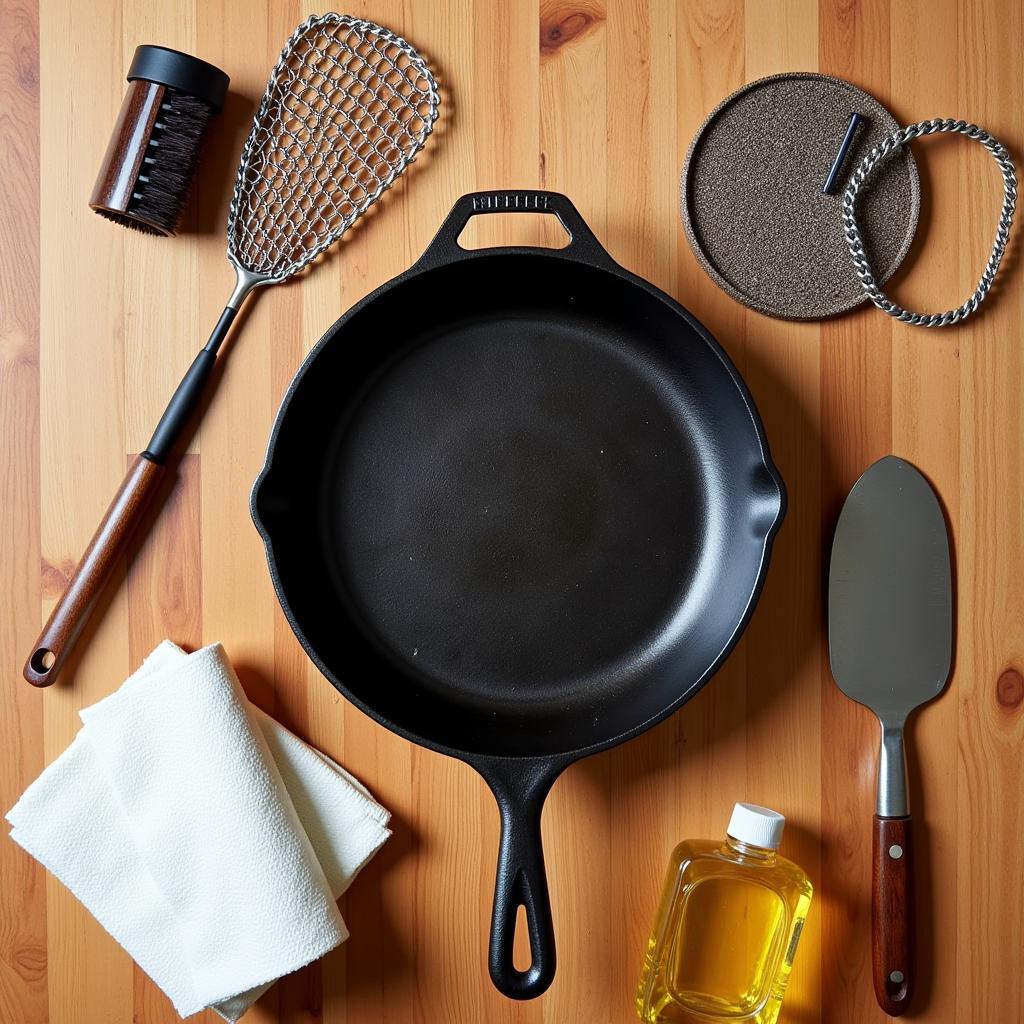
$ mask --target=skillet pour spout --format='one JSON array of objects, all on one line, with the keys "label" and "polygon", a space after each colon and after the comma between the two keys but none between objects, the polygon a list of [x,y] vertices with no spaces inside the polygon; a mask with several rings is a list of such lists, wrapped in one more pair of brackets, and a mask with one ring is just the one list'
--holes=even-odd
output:
[{"label": "skillet pour spout", "polygon": [[[543,801],[560,773],[574,761],[631,739],[681,707],[708,681],[736,644],[756,606],[785,506],[785,490],[748,388],[723,350],[699,322],[672,298],[613,262],[566,196],[520,190],[469,194],[459,199],[419,262],[344,313],[310,353],[282,401],[251,503],[282,609],[307,654],[337,690],[374,720],[411,741],[461,759],[484,776],[501,809],[502,830],[488,964],[495,987],[513,999],[534,998],[547,989],[555,975],[555,942],[540,835]],[[565,249],[510,247],[465,251],[457,241],[469,218],[498,212],[554,215],[570,237]],[[525,907],[532,961],[525,971],[513,966],[512,948],[518,906]],[[401,331],[382,338],[380,324],[403,324]]]}]

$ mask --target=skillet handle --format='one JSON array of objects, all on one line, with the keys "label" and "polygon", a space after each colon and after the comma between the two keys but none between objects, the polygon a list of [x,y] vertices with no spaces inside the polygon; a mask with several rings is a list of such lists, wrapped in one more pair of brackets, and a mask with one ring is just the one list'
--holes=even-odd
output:
[{"label": "skillet handle", "polygon": [[[551,985],[556,969],[556,950],[541,838],[541,815],[544,799],[564,765],[553,766],[550,762],[510,760],[477,766],[489,784],[498,802],[501,818],[501,834],[490,937],[489,972],[495,987],[510,999],[530,999],[541,995]],[[515,967],[513,956],[517,916],[520,905],[525,909],[531,956],[530,966],[524,971]]]},{"label": "skillet handle", "polygon": [[499,213],[544,213],[556,216],[570,238],[568,245],[561,249],[546,249],[541,246],[540,251],[562,254],[585,263],[601,267],[616,267],[615,262],[598,240],[570,200],[564,194],[548,191],[526,190],[498,190],[469,193],[458,199],[444,222],[416,265],[417,269],[426,269],[451,263],[487,252],[487,249],[467,250],[458,244],[458,239],[469,220],[474,216]]}]

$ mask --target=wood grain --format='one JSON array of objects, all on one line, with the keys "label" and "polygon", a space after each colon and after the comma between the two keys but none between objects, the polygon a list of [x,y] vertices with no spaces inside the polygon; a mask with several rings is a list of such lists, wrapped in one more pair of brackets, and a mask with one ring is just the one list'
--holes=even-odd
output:
[{"label": "wood grain", "polygon": [[[939,490],[954,541],[958,599],[955,673],[948,693],[912,718],[908,735],[915,830],[919,955],[912,1019],[938,1024],[1016,1020],[1023,1002],[1024,888],[1017,852],[1024,814],[1024,587],[1023,289],[1016,241],[1001,283],[982,316],[946,333],[904,327],[867,308],[822,325],[773,322],[730,301],[700,271],[678,222],[678,172],[696,127],[725,94],[757,76],[790,69],[834,72],[871,91],[906,122],[941,115],[975,120],[1020,154],[1024,141],[1024,10],[1019,0],[522,0],[356,1],[348,12],[383,22],[415,42],[436,67],[446,102],[434,144],[374,215],[306,276],[257,296],[229,351],[219,389],[179,471],[178,486],[147,540],[136,548],[60,685],[40,694],[19,678],[24,657],[124,472],[126,454],[143,449],[166,398],[223,307],[233,277],[224,257],[224,223],[238,149],[283,39],[315,6],[305,0],[154,3],[130,0],[3,0],[0,40],[0,427],[0,631],[5,709],[0,719],[0,789],[7,807],[78,730],[78,710],[112,690],[164,634],[187,645],[224,641],[252,698],[360,776],[395,814],[395,834],[341,904],[353,938],[338,951],[271,990],[246,1019],[258,1023],[322,1020],[326,1024],[625,1023],[666,859],[678,838],[720,834],[734,799],[765,801],[789,816],[784,851],[808,868],[817,890],[780,1020],[794,1024],[874,1024],[885,1019],[872,994],[869,920],[876,723],[833,687],[825,651],[822,574],[841,497],[871,460],[892,451],[916,463]],[[470,769],[386,733],[341,699],[307,662],[277,606],[247,504],[277,405],[300,359],[343,310],[417,258],[459,193],[491,187],[545,187],[567,192],[614,257],[681,299],[724,344],[752,388],[789,490],[790,506],[761,602],[745,638],[713,683],[677,716],[627,746],[575,766],[555,786],[542,820],[560,961],[554,986],[534,1004],[509,1003],[489,986],[485,960],[498,832],[494,800]],[[91,214],[86,204],[125,91],[124,71],[138,42],[179,47],[226,68],[233,90],[211,136],[181,234],[172,240],[131,235]],[[0,1020],[139,1024],[176,1019],[165,999],[67,892],[11,843],[0,843]],[[927,309],[953,306],[972,286],[992,242],[1000,181],[988,155],[963,140],[933,139],[914,145],[926,192],[919,237],[892,290],[904,303]],[[482,217],[466,231],[466,244],[558,244],[550,217]]]},{"label": "wood grain", "polygon": [[[16,677],[17,651],[40,625],[39,330],[39,231],[40,200],[38,15],[34,4],[25,0],[4,0],[0,5],[0,160],[0,176],[6,184],[0,207],[0,548],[0,577],[3,594],[0,617],[0,654],[3,666],[2,711],[0,715],[0,797],[5,813],[44,766],[42,694]],[[10,841],[0,842],[0,1019],[42,1024],[49,1018],[47,987],[47,913],[45,871]]]}]

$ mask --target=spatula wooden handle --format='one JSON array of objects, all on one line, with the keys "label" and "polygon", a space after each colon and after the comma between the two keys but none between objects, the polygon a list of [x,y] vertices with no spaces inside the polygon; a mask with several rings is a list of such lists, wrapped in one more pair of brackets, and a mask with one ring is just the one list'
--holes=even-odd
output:
[{"label": "spatula wooden handle", "polygon": [[166,469],[163,465],[141,455],[135,458],[94,535],[64,593],[53,610],[26,663],[23,672],[25,679],[37,687],[47,686],[54,682],[66,658],[86,623],[112,571],[124,553],[131,535],[144,509],[157,489]]},{"label": "spatula wooden handle", "polygon": [[872,948],[873,980],[877,1000],[882,1009],[893,1018],[907,1012],[914,980],[912,834],[911,817],[885,818],[875,815],[874,820],[872,907]]}]

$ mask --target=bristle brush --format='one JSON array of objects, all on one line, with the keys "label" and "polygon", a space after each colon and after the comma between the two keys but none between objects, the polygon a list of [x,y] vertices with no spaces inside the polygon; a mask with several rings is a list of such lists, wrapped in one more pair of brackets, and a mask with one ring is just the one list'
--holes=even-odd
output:
[{"label": "bristle brush", "polygon": [[190,55],[165,47],[144,45],[137,47],[127,77],[129,85],[90,199],[90,207],[99,214],[122,225],[151,234],[168,235],[175,233],[197,165],[200,151],[211,117],[222,109],[229,82],[228,75],[214,66]]},{"label": "bristle brush", "polygon": [[56,605],[25,666],[24,677],[37,687],[53,683],[164,473],[167,460],[206,388],[219,350],[248,295],[257,287],[283,282],[308,266],[377,202],[423,148],[438,116],[439,97],[434,77],[421,56],[404,39],[373,23],[335,14],[308,18],[288,40],[274,69],[242,153],[229,214],[227,255],[236,272],[236,285],[208,341],[182,379],[145,450],[133,462],[60,601]]}]

